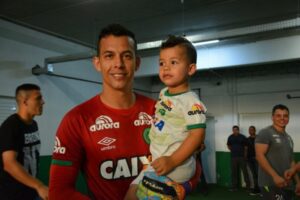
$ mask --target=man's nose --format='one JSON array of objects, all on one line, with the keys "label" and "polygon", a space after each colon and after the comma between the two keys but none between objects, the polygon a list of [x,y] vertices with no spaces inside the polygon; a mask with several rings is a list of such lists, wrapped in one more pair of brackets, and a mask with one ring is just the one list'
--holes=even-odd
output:
[{"label": "man's nose", "polygon": [[123,67],[124,65],[124,61],[122,55],[119,55],[115,57],[115,67]]}]

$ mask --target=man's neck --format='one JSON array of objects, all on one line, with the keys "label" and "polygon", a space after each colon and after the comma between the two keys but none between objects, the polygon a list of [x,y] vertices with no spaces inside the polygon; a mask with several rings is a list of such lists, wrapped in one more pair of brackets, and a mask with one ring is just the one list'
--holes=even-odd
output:
[{"label": "man's neck", "polygon": [[23,122],[27,124],[31,124],[33,120],[33,117],[26,112],[19,110],[17,113],[20,118]]},{"label": "man's neck", "polygon": [[279,133],[284,133],[285,131],[285,127],[280,127],[273,124],[274,129]]},{"label": "man's neck", "polygon": [[133,106],[135,102],[136,98],[134,93],[132,92],[114,91],[114,92],[107,93],[109,92],[103,92],[99,95],[102,102],[110,107],[118,109],[127,109]]}]

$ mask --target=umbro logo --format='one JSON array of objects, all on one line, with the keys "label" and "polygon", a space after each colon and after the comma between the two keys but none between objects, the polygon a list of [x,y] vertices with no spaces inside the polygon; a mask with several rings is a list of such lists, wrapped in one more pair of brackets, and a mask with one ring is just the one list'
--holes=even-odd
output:
[{"label": "umbro logo", "polygon": [[120,123],[118,122],[113,122],[113,121],[110,117],[103,115],[99,116],[95,121],[95,124],[94,124],[90,126],[90,131],[93,132],[105,129],[118,129],[120,125]]},{"label": "umbro logo", "polygon": [[107,146],[115,142],[116,140],[117,139],[106,137],[103,138],[103,139],[98,142],[98,144],[104,145]]},{"label": "umbro logo", "polygon": [[110,145],[113,144],[116,140],[116,139],[108,137],[105,137],[101,139],[98,143],[99,144],[105,146],[101,148],[102,151],[111,150],[111,149],[115,149],[117,147],[114,145]]}]

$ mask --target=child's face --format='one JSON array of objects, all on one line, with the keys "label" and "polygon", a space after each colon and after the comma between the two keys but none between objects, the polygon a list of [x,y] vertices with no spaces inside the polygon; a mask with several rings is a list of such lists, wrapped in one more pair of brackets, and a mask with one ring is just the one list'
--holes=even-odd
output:
[{"label": "child's face", "polygon": [[195,63],[191,64],[186,54],[186,49],[183,47],[177,45],[177,46],[169,48],[163,49],[160,51],[159,68],[159,76],[162,82],[169,88],[169,92],[174,93],[185,92],[188,88],[188,77],[192,75],[195,71],[196,69],[196,65]]}]

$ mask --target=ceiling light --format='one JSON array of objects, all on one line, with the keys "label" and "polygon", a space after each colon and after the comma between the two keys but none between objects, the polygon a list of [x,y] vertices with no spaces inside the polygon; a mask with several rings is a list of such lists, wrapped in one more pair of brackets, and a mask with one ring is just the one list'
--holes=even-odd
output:
[{"label": "ceiling light", "polygon": [[208,40],[208,41],[194,42],[193,43],[194,46],[200,46],[210,44],[218,43],[220,40]]}]

